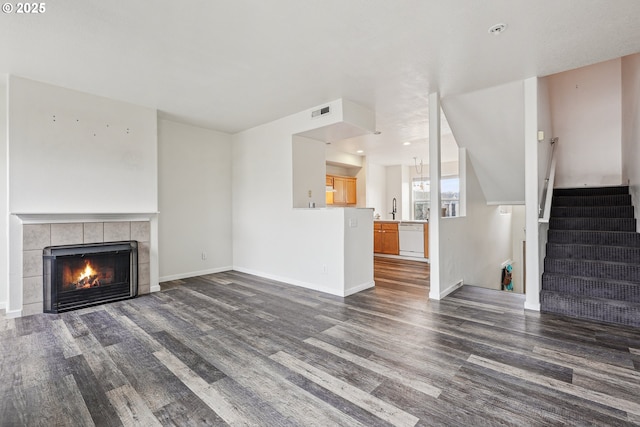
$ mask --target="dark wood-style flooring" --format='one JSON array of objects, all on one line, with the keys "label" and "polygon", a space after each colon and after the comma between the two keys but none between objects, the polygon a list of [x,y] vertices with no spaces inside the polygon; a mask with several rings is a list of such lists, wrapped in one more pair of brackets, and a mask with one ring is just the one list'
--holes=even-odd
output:
[{"label": "dark wood-style flooring", "polygon": [[442,301],[427,301],[427,291],[416,292],[418,285],[424,289],[429,273],[395,268],[386,262],[375,262],[380,285],[344,299],[236,272],[221,273],[164,284],[162,293],[57,315],[39,315],[0,321],[0,426],[234,425],[285,426],[582,425],[637,425],[640,421],[640,331],[522,311],[522,304],[499,292],[464,287]]}]

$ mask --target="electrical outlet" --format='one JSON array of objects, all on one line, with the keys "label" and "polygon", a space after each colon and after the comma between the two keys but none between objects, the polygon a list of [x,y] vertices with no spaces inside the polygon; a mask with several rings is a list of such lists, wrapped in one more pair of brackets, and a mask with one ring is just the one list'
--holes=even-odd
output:
[{"label": "electrical outlet", "polygon": [[308,190],[308,197],[311,198],[312,196],[312,190]]},{"label": "electrical outlet", "polygon": [[201,259],[204,260],[208,259],[207,258],[207,254],[204,250],[201,255]]},{"label": "electrical outlet", "polygon": [[323,274],[327,274],[328,273],[328,269],[326,264],[323,264],[322,267],[322,272]]}]

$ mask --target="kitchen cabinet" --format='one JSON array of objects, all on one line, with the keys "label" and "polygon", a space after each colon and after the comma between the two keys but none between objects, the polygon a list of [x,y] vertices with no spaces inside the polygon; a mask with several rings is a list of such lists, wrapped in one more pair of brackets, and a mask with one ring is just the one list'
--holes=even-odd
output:
[{"label": "kitchen cabinet", "polygon": [[395,255],[399,255],[399,241],[398,224],[396,223],[374,222],[374,253],[378,253]]},{"label": "kitchen cabinet", "polygon": [[429,233],[428,228],[429,230],[429,225],[428,223],[424,223],[424,258],[429,258]]},{"label": "kitchen cabinet", "polygon": [[332,176],[327,175],[326,178],[326,205],[330,205],[334,204],[334,191],[333,193],[334,180]]},{"label": "kitchen cabinet", "polygon": [[327,175],[326,178],[326,183],[327,187],[332,187],[334,191],[327,191],[326,199],[327,205],[353,205],[357,204],[357,179],[354,177],[346,177]]}]

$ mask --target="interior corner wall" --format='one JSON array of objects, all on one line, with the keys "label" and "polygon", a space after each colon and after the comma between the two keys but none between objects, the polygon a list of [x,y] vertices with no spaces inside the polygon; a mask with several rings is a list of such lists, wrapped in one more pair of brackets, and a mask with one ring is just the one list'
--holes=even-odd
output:
[{"label": "interior corner wall", "polygon": [[[622,146],[621,150],[622,170],[622,183],[629,183],[630,191],[635,209],[635,217],[639,219],[640,201],[640,54],[635,54],[622,58],[621,70],[622,104]],[[640,220],[636,228],[640,233]]]},{"label": "interior corner wall", "polygon": [[555,187],[573,187],[611,185],[621,185],[621,177],[621,61],[620,58],[549,76],[548,81],[552,118],[555,135],[559,137]]},{"label": "interior corner wall", "polygon": [[[502,215],[498,206],[494,205],[487,205],[482,189],[470,158],[467,153],[466,163],[467,215],[464,217],[440,218],[440,274],[441,292],[463,280],[464,284],[494,289],[500,289],[501,271],[501,264],[505,261],[512,259],[512,232],[511,215]],[[465,175],[461,170],[461,176]]]},{"label": "interior corner wall", "polygon": [[9,276],[8,260],[9,254],[9,241],[8,230],[9,226],[8,222],[9,218],[8,203],[8,183],[7,179],[8,175],[8,160],[7,155],[8,151],[7,142],[7,93],[6,76],[0,76],[0,219],[0,309],[6,309],[8,292]]},{"label": "interior corner wall", "polygon": [[232,269],[231,202],[231,135],[224,133],[166,120],[160,120],[158,125],[159,203],[159,240],[160,282]]}]

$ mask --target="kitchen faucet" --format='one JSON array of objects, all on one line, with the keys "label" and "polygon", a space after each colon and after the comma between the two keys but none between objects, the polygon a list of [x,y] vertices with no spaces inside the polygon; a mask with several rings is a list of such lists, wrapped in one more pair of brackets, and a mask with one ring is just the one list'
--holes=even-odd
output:
[{"label": "kitchen faucet", "polygon": [[397,212],[397,203],[396,198],[393,198],[392,205],[392,210],[391,215],[392,213],[392,219],[395,220],[395,216]]}]

